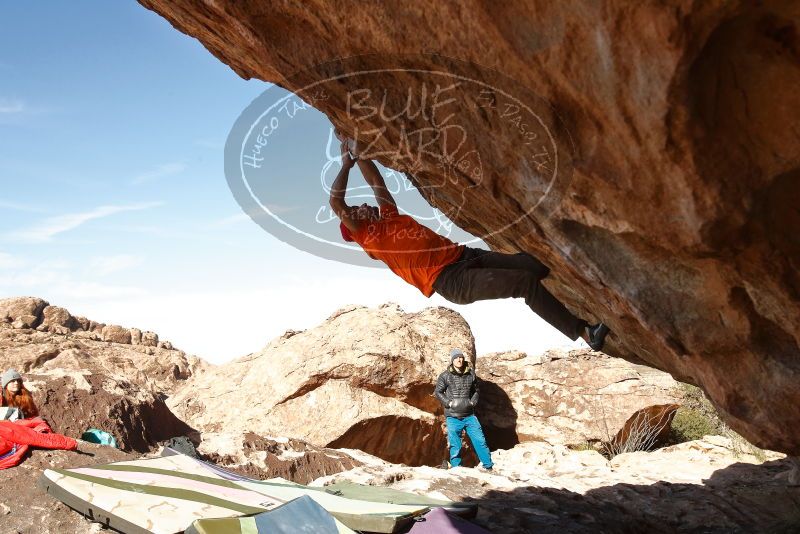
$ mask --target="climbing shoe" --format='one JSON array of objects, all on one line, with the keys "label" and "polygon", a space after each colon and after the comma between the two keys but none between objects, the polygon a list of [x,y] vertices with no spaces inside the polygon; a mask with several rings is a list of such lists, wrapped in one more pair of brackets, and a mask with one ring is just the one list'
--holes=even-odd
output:
[{"label": "climbing shoe", "polygon": [[588,344],[593,350],[598,351],[602,350],[606,336],[610,331],[609,327],[601,322],[595,325],[590,325],[586,327],[588,335]]}]

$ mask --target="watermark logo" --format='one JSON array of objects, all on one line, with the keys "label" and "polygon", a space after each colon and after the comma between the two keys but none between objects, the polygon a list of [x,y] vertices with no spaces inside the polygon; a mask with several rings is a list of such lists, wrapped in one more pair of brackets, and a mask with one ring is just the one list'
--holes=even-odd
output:
[{"label": "watermark logo", "polygon": [[[552,210],[567,187],[571,176],[572,146],[565,128],[550,105],[520,84],[491,69],[434,55],[404,56],[359,56],[320,65],[295,75],[284,83],[292,93],[273,85],[249,105],[235,123],[225,146],[225,175],[231,190],[243,210],[265,230],[295,247],[325,258],[361,265],[376,265],[356,243],[343,241],[339,228],[339,219],[328,203],[333,183],[342,166],[342,152],[332,124],[323,121],[320,111],[331,117],[360,159],[380,162],[379,171],[400,212],[448,240],[475,246],[499,233],[526,231],[526,218]],[[346,198],[348,205],[375,204],[372,188],[363,180],[356,165],[350,173]],[[406,232],[400,247],[407,251],[409,238],[424,244],[428,231]],[[459,220],[482,226],[476,236],[465,233],[456,225]],[[363,69],[364,64],[381,64],[383,68]]]}]

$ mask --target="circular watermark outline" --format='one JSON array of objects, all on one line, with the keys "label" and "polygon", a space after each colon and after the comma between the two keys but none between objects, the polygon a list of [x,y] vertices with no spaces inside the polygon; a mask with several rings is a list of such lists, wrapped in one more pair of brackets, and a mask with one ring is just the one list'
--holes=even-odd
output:
[{"label": "circular watermark outline", "polygon": [[[268,232],[294,247],[326,258],[358,264],[375,266],[376,262],[370,261],[360,246],[326,238],[299,227],[286,220],[255,192],[245,168],[248,156],[254,165],[257,155],[245,155],[245,146],[250,145],[264,147],[269,145],[268,138],[278,130],[281,122],[277,116],[269,114],[276,110],[285,112],[289,118],[295,117],[288,109],[288,103],[293,102],[294,114],[312,106],[297,95],[307,95],[306,100],[321,104],[322,111],[334,112],[336,106],[331,107],[325,92],[326,85],[366,77],[400,73],[417,75],[426,83],[438,76],[483,88],[487,97],[493,99],[491,107],[496,107],[498,94],[512,102],[515,110],[511,112],[501,112],[499,116],[520,127],[523,110],[538,123],[540,131],[546,135],[552,154],[551,174],[539,198],[514,220],[473,239],[462,243],[468,245],[509,229],[538,209],[551,195],[560,177],[560,190],[565,190],[571,178],[571,139],[553,108],[542,99],[496,71],[479,65],[446,58],[452,68],[453,62],[490,75],[495,83],[490,84],[482,80],[439,68],[390,67],[347,71],[342,63],[347,60],[361,60],[366,56],[354,56],[316,66],[305,71],[313,81],[303,84],[285,83],[289,87],[295,86],[292,92],[276,99],[271,94],[272,87],[266,90],[243,111],[229,134],[225,149],[225,175],[232,193],[247,215]],[[477,182],[468,188],[480,187],[483,177],[482,160],[479,153],[474,149],[462,155],[456,165],[471,153],[476,152],[480,169]],[[517,88],[518,93],[524,93],[523,97],[516,96],[498,84],[498,80]],[[533,105],[545,110],[551,121],[550,128],[541,116],[532,109]],[[462,204],[456,207],[454,214],[458,215],[467,199],[462,190],[460,197]],[[352,87],[347,87],[347,110],[350,115]],[[323,190],[325,186],[324,175],[332,162],[330,156],[321,174]],[[331,70],[345,71],[325,77],[313,74]],[[434,208],[434,218],[442,229],[441,212]],[[539,146],[545,151],[537,154],[547,156],[544,161],[549,161],[550,152],[545,144]],[[402,253],[430,252],[434,249],[409,250],[403,247]],[[329,154],[332,139],[329,133],[326,150]],[[423,54],[418,56],[425,59],[441,56]],[[382,62],[391,62],[391,57],[381,56]],[[549,168],[540,162],[536,170]],[[405,174],[406,181],[409,185],[415,183]],[[409,55],[402,55],[403,62],[407,62]],[[344,257],[339,251],[353,254]],[[258,131],[258,126],[266,119],[265,124]],[[388,168],[390,172],[399,173],[397,169]],[[328,247],[323,250],[314,244]],[[425,185],[422,189],[430,189],[431,185]],[[384,106],[387,93],[384,88]],[[369,92],[372,88],[360,88]],[[360,186],[347,191],[369,186]],[[553,135],[555,129],[559,135]],[[441,184],[446,185],[446,178]]]}]

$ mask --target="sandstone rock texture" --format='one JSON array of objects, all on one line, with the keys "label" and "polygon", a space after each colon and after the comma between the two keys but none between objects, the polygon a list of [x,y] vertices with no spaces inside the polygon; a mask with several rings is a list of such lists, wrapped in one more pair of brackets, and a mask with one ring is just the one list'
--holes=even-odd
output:
[{"label": "sandstone rock texture", "polygon": [[362,462],[343,451],[316,447],[304,441],[285,437],[265,437],[249,432],[237,432],[229,430],[221,433],[204,433],[200,444],[197,450],[205,459],[246,476],[258,479],[281,478],[302,484],[306,484],[315,479],[349,470],[362,465]]},{"label": "sandstone rock texture", "polygon": [[[432,395],[437,376],[447,367],[450,348],[459,347],[474,361],[481,383],[478,413],[491,449],[510,448],[522,441],[545,440],[558,445],[611,440],[632,413],[647,406],[675,401],[677,383],[668,374],[591,351],[549,352],[536,358],[520,353],[491,354],[474,359],[474,340],[465,319],[447,308],[429,308],[417,313],[407,313],[392,303],[377,308],[349,307],[338,311],[322,324],[305,332],[289,332],[259,352],[208,370],[185,382],[168,401],[169,408],[201,433],[203,444],[209,434],[228,433],[231,424],[261,436],[290,436],[323,447],[359,449],[395,463],[439,465],[447,458],[445,434],[440,430],[444,410]],[[201,450],[213,451],[214,446],[201,445]]]},{"label": "sandstone rock texture", "polygon": [[[614,330],[606,352],[667,371],[679,380],[701,385],[732,427],[759,446],[800,455],[800,253],[798,199],[800,195],[800,31],[800,5],[791,0],[673,1],[641,4],[618,0],[596,3],[573,1],[378,3],[314,1],[300,4],[256,1],[140,0],[140,4],[161,14],[179,30],[193,36],[240,76],[274,82],[306,99],[348,133],[381,132],[369,151],[382,163],[408,173],[427,200],[497,250],[531,252],[553,270],[545,285],[578,315],[607,322]],[[481,102],[466,82],[449,88],[443,107],[410,114],[405,107],[410,90],[415,98],[437,83],[430,71],[445,71],[491,86]],[[363,89],[372,92],[362,109],[386,101],[385,114],[356,114],[347,106],[348,94]],[[408,132],[419,132],[411,158],[389,159]],[[313,91],[303,91],[310,84],[357,71],[372,73],[325,82]],[[462,143],[444,133],[452,125],[465,135]],[[529,120],[521,119],[520,109],[530,110]]]},{"label": "sandstone rock texture", "polygon": [[[191,428],[175,416],[167,407],[164,398],[179,385],[208,366],[206,362],[177,350],[167,350],[141,344],[132,346],[130,330],[119,326],[105,326],[82,318],[76,319],[66,309],[50,305],[41,299],[31,298],[0,299],[0,369],[16,368],[23,376],[42,414],[56,431],[77,438],[90,427],[106,430],[115,436],[121,448],[143,452],[152,449],[159,441],[191,432]],[[100,332],[85,329],[80,324],[91,325]]]},{"label": "sandstone rock texture", "polygon": [[477,363],[478,375],[482,379],[480,417],[483,425],[491,429],[490,446],[495,445],[499,448],[509,448],[521,441],[545,441],[552,444],[577,444],[585,442],[610,441],[633,413],[650,405],[674,402],[679,398],[678,383],[667,374],[644,366],[634,364],[596,352],[583,350],[567,351],[553,350],[536,356],[518,352],[494,353],[481,356]]},{"label": "sandstone rock texture", "polygon": [[522,443],[511,449],[493,453],[494,469],[491,474],[464,467],[444,470],[428,467],[397,466],[355,451],[348,451],[364,464],[352,470],[314,480],[310,485],[323,487],[333,482],[347,480],[370,485],[385,486],[442,499],[475,501],[480,505],[476,521],[495,534],[563,533],[700,532],[794,532],[800,524],[800,486],[791,486],[786,478],[792,462],[781,454],[768,452],[762,459],[740,452],[728,438],[707,435],[703,440],[689,442],[651,452],[634,452],[618,455],[609,461],[595,451],[574,451],[540,442]]},{"label": "sandstone rock texture", "polygon": [[188,381],[167,403],[177,415],[200,432],[221,432],[231,423],[231,414],[236,414],[235,424],[241,429],[265,436],[288,436],[304,440],[318,446],[360,449],[398,463],[440,463],[445,440],[435,415],[440,405],[432,395],[434,381],[446,364],[451,347],[461,347],[465,354],[474,355],[474,341],[468,325],[458,313],[445,308],[429,308],[417,313],[405,313],[395,305],[385,305],[377,309],[350,307],[339,310],[319,326],[304,332],[290,332],[272,342],[261,351],[209,370]]}]

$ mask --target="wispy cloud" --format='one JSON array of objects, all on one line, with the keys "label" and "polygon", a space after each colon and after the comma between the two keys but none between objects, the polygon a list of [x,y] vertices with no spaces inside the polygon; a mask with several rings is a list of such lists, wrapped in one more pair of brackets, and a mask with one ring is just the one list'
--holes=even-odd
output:
[{"label": "wispy cloud", "polygon": [[[212,227],[221,227],[228,226],[252,220],[254,218],[248,213],[239,213],[215,220],[211,224]],[[294,211],[299,208],[296,206],[289,206],[274,204],[267,204],[266,206],[274,215],[280,215]],[[265,214],[265,212],[259,211],[252,214],[256,216]]]},{"label": "wispy cloud", "polygon": [[145,183],[154,181],[181,173],[187,168],[186,164],[181,162],[172,162],[170,163],[162,164],[151,170],[142,173],[134,177],[130,182],[134,185],[139,185]]},{"label": "wispy cloud", "polygon": [[0,199],[0,208],[26,212],[41,213],[46,211],[45,209],[34,206],[27,204],[8,201]]},{"label": "wispy cloud", "polygon": [[146,210],[162,205],[161,201],[137,204],[101,206],[89,211],[78,213],[61,215],[48,218],[30,228],[22,229],[10,233],[6,236],[16,241],[39,242],[47,242],[57,235],[74,229],[88,222],[124,212]]},{"label": "wispy cloud", "polygon": [[106,276],[110,274],[136,267],[143,263],[143,258],[139,256],[124,254],[109,256],[101,256],[93,258],[89,264],[89,270],[91,274],[98,276]]},{"label": "wispy cloud", "polygon": [[151,236],[156,238],[173,240],[177,239],[186,240],[200,240],[204,239],[203,235],[197,232],[195,227],[190,230],[171,226],[167,227],[163,226],[142,224],[124,224],[113,226],[114,232],[123,232],[133,234],[138,234]]},{"label": "wispy cloud", "polygon": [[[95,280],[97,272],[86,270],[81,277],[75,270],[81,265],[62,258],[49,258],[45,261],[0,252],[0,298],[11,296],[28,295],[40,296],[54,303],[67,302],[71,299],[85,299],[96,301],[146,296],[149,292],[143,288],[125,284],[110,284]],[[131,259],[114,259],[110,256],[107,262],[98,261],[99,264],[106,263],[108,268],[120,267]]]},{"label": "wispy cloud", "polygon": [[20,113],[24,112],[26,108],[25,104],[21,101],[17,100],[10,100],[0,99],[0,114],[9,114]]}]

